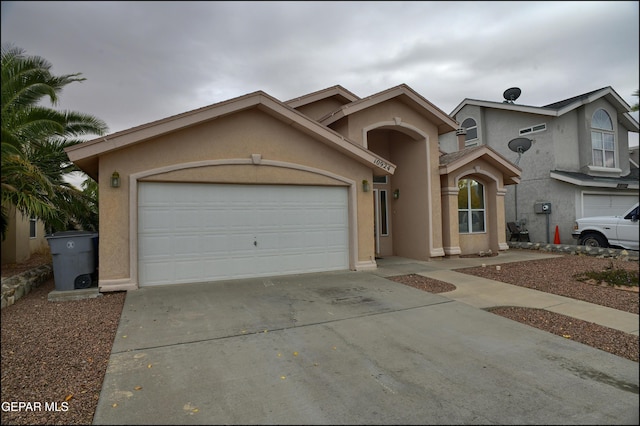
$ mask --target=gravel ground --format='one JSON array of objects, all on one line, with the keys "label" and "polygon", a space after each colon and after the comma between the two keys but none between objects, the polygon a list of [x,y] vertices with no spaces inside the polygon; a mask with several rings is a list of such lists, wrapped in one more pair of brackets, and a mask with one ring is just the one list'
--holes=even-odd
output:
[{"label": "gravel ground", "polygon": [[[1,312],[1,386],[2,402],[30,402],[35,409],[40,402],[42,410],[14,412],[2,412],[2,424],[91,424],[93,419],[126,293],[105,293],[102,297],[77,301],[47,302],[47,296],[54,288],[53,280],[49,280]],[[609,260],[578,256],[563,256],[552,259],[504,264],[499,272],[492,268],[469,268],[458,271],[588,301],[638,314],[638,293],[576,281],[572,274],[609,266]],[[496,314],[606,351],[638,362],[639,337],[543,310],[514,307],[500,307],[489,310]],[[454,285],[416,275],[405,275],[389,279],[430,292],[443,293],[455,289]],[[638,262],[618,262],[614,265],[638,272]],[[25,270],[25,265],[2,269],[2,277]],[[45,411],[45,404],[57,403],[59,412]]]},{"label": "gravel ground", "polygon": [[[12,305],[1,310],[1,385],[2,403],[13,402],[30,402],[35,411],[6,412],[3,404],[2,424],[34,425],[39,424],[91,424],[96,409],[126,293],[109,293],[97,298],[73,301],[49,302],[46,296],[55,289],[53,278],[32,291]],[[57,403],[57,411],[46,411],[46,404]],[[41,409],[37,409],[36,403],[41,403]]]}]

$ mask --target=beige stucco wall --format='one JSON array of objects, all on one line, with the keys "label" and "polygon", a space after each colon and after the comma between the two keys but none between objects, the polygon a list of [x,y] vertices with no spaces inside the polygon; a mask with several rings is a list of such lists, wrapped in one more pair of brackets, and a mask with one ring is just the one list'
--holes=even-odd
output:
[{"label": "beige stucco wall", "polygon": [[[357,249],[355,262],[374,262],[372,192],[362,193],[362,180],[372,181],[372,168],[350,158],[258,109],[251,109],[240,112],[103,155],[100,159],[100,286],[103,291],[131,288],[137,284],[137,277],[131,275],[137,268],[137,255],[134,251],[136,235],[131,233],[136,225],[136,180],[130,181],[132,175],[146,181],[173,181],[223,183],[264,184],[282,183],[287,184],[336,185],[348,186],[351,181],[356,195],[349,208],[357,217],[357,234],[352,244]],[[122,181],[121,188],[110,188],[108,179],[113,171],[118,171]],[[245,164],[223,164],[235,159],[242,160]],[[246,164],[251,160],[258,164]],[[181,165],[178,171],[175,165]]]},{"label": "beige stucco wall", "polygon": [[[391,233],[393,255],[425,260],[444,255],[442,244],[442,213],[440,205],[440,188],[438,135],[436,126],[415,110],[397,99],[392,99],[351,114],[330,126],[335,130],[342,133],[347,137],[388,159],[397,166],[395,173],[390,178],[390,195],[398,188],[401,196],[396,200],[390,197]],[[389,252],[388,241],[385,241],[385,252]]]},{"label": "beige stucco wall", "polygon": [[30,258],[32,254],[41,253],[45,253],[49,251],[48,243],[45,237],[45,228],[42,221],[37,221],[36,228],[36,238],[30,238],[30,220],[11,205],[8,210],[9,223],[5,239],[1,244],[1,263],[4,264],[25,262]]}]

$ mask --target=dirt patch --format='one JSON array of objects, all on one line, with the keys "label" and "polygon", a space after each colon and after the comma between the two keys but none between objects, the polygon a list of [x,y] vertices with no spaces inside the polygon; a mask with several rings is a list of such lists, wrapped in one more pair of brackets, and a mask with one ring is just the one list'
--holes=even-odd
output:
[{"label": "dirt patch", "polygon": [[16,263],[6,264],[1,266],[1,278],[7,278],[35,268],[39,266],[52,263],[52,257],[50,253],[37,253],[32,255],[27,261],[20,263]]}]

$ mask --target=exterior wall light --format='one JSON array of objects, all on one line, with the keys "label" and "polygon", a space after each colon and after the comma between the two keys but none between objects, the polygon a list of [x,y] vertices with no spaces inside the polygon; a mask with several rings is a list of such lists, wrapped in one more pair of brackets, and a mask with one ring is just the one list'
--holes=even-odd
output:
[{"label": "exterior wall light", "polygon": [[116,188],[120,187],[120,176],[118,172],[116,171],[114,171],[110,179],[110,186],[114,188]]},{"label": "exterior wall light", "polygon": [[369,182],[367,180],[363,180],[362,183],[362,188],[363,192],[369,192]]},{"label": "exterior wall light", "polygon": [[395,189],[393,193],[393,198],[395,199],[399,199],[400,193],[399,189]]}]

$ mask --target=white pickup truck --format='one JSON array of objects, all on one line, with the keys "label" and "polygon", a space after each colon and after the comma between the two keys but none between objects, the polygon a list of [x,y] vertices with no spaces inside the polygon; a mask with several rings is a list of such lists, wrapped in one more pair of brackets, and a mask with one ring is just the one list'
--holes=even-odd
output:
[{"label": "white pickup truck", "polygon": [[577,219],[574,225],[574,229],[572,233],[573,238],[577,240],[578,245],[582,245],[594,247],[606,247],[622,248],[632,250],[639,250],[639,204],[637,203],[620,216],[608,216],[588,217]]}]

